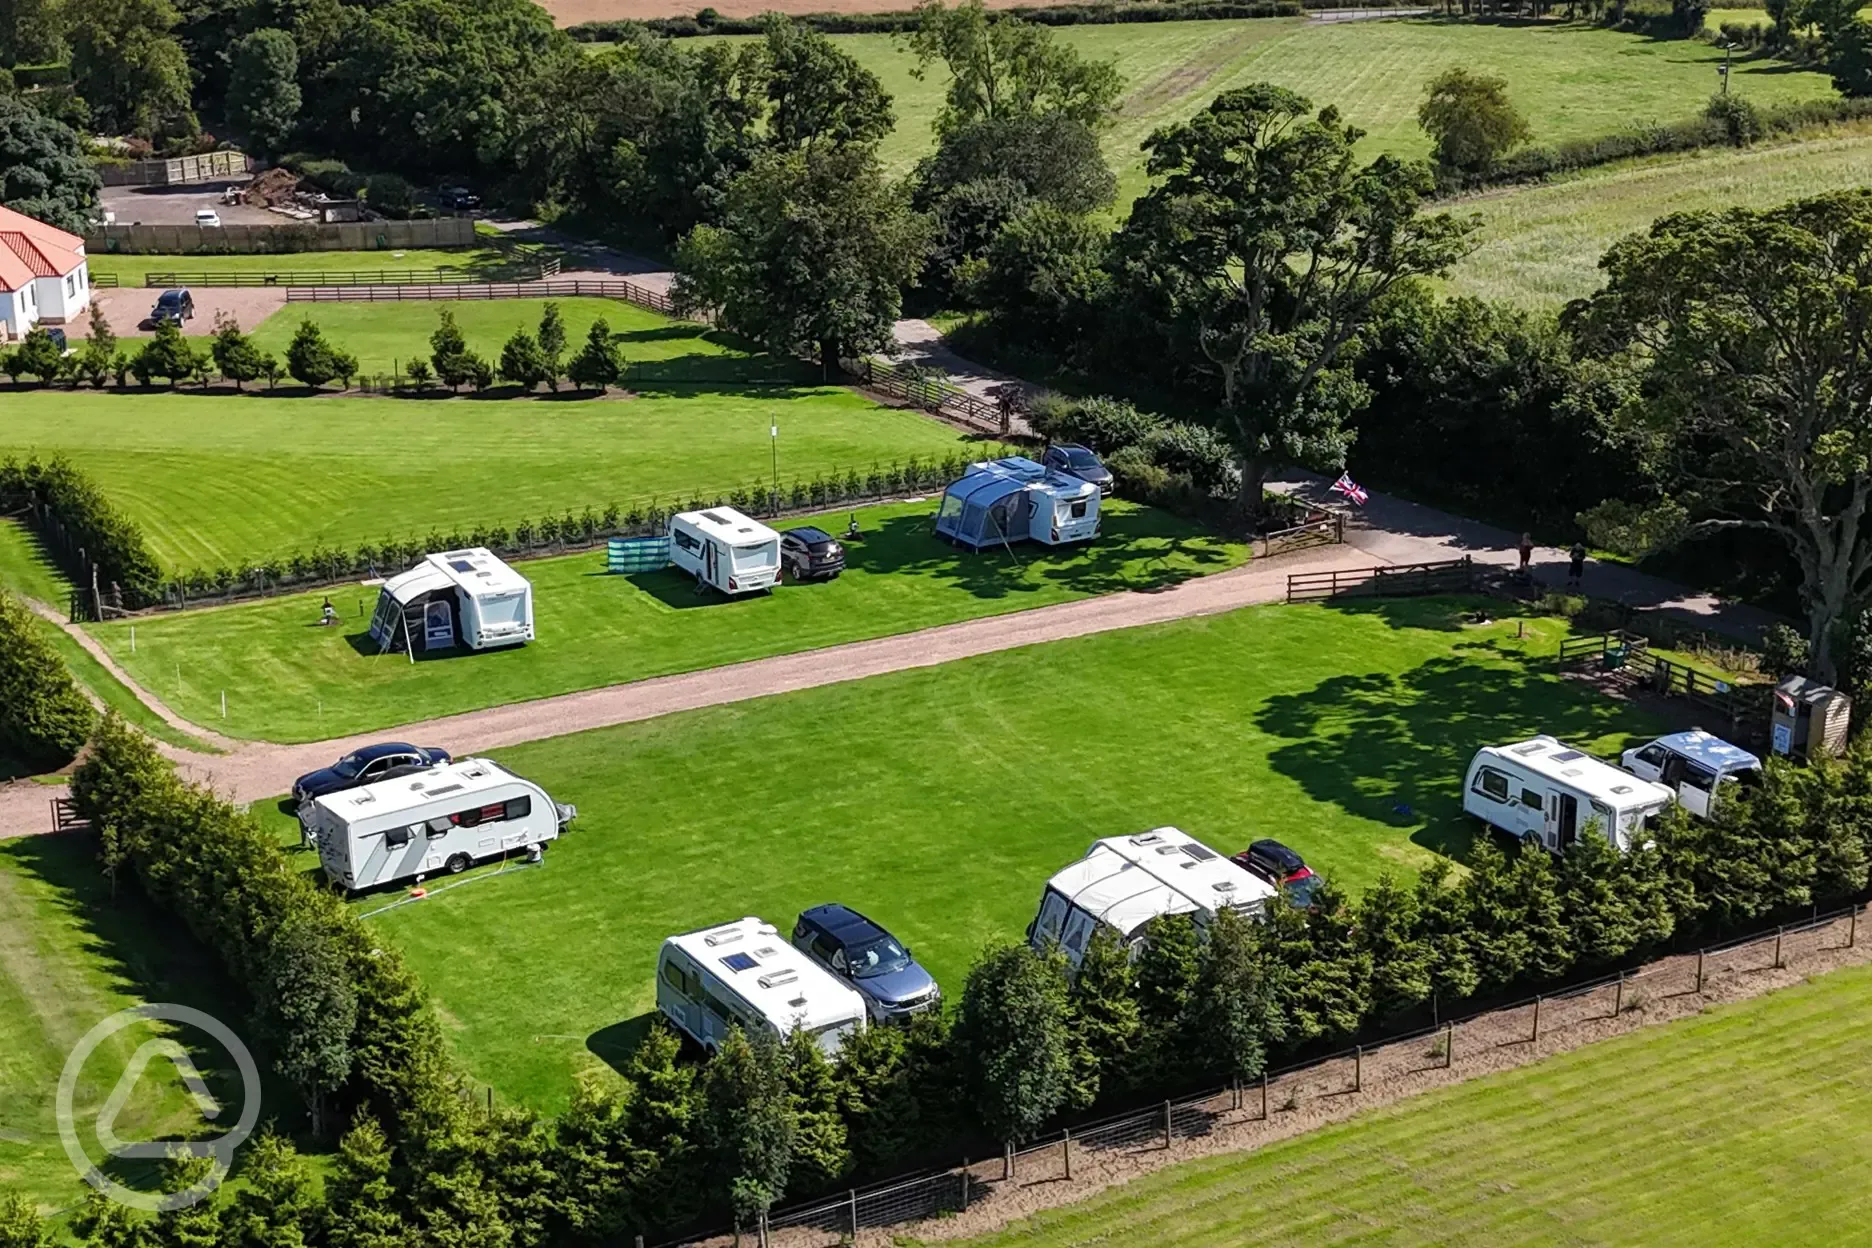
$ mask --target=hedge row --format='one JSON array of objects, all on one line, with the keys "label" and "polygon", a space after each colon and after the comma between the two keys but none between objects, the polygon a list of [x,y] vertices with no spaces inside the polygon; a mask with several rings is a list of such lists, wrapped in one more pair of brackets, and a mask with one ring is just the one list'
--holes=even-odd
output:
[{"label": "hedge row", "polygon": [[42,625],[24,603],[9,593],[0,590],[0,749],[37,772],[59,768],[74,758],[95,726],[95,711],[43,634]]},{"label": "hedge row", "polygon": [[100,588],[119,587],[128,605],[139,606],[156,601],[163,585],[162,572],[139,526],[115,507],[85,474],[61,456],[44,463],[32,458],[22,464],[12,456],[0,461],[0,512],[24,512],[42,534],[80,587],[89,588],[94,565]]},{"label": "hedge row", "polygon": [[676,1040],[656,1024],[624,1070],[628,1088],[576,1093],[570,1111],[550,1126],[512,1113],[480,1119],[463,1113],[436,1022],[413,975],[342,906],[296,873],[255,823],[209,793],[180,783],[146,740],[110,717],[74,780],[74,796],[101,833],[107,869],[128,865],[145,890],[215,950],[254,999],[254,1025],[276,1070],[299,1088],[321,1126],[363,1109],[387,1123],[396,1164],[376,1160],[368,1209],[351,1198],[360,1157],[384,1152],[370,1117],[345,1136],[329,1188],[332,1216],[294,1213],[307,1244],[353,1244],[365,1216],[381,1234],[368,1242],[452,1242],[466,1223],[487,1243],[521,1248],[630,1242],[730,1209],[743,1219],[781,1198],[805,1198],[913,1162],[1032,1135],[1053,1123],[1261,1072],[1273,1056],[1413,1026],[1463,1000],[1505,1000],[1619,967],[1665,948],[1680,931],[1714,936],[1863,892],[1872,845],[1872,754],[1861,740],[1845,760],[1802,766],[1772,760],[1757,788],[1731,794],[1712,821],[1670,811],[1647,844],[1622,854],[1591,834],[1556,857],[1533,845],[1506,853],[1488,838],[1477,842],[1460,881],[1439,866],[1408,885],[1386,876],[1356,900],[1325,884],[1309,912],[1277,904],[1260,924],[1220,918],[1202,933],[1184,916],[1154,920],[1135,962],[1109,933],[1095,940],[1070,985],[1059,960],[1010,941],[985,950],[946,1013],[922,1016],[911,1029],[870,1028],[829,1065],[810,1041],[733,1040],[699,1070],[678,1063]]},{"label": "hedge row", "polygon": [[175,605],[206,597],[259,596],[284,586],[332,582],[360,575],[387,576],[412,566],[428,552],[480,546],[506,556],[525,556],[588,545],[613,537],[664,534],[670,514],[724,505],[761,517],[940,489],[959,477],[970,459],[1016,453],[1013,448],[980,448],[972,457],[955,451],[943,459],[895,461],[863,471],[855,468],[780,484],[777,496],[771,482],[754,482],[721,494],[621,506],[614,503],[599,511],[592,507],[515,524],[430,532],[423,538],[389,539],[352,548],[320,547],[245,566],[195,570],[170,576],[161,583],[160,600]]},{"label": "hedge row", "polygon": [[[1133,3],[1073,3],[1002,9],[995,12],[1039,25],[1057,26],[1281,17],[1299,16],[1306,8],[1295,0],[1218,0],[1157,3],[1150,0]],[[763,33],[765,28],[760,17],[727,17],[705,7],[694,16],[633,20],[592,21],[569,27],[567,33],[576,41],[598,43],[622,42],[644,32],[669,37]],[[914,9],[876,13],[819,13],[796,16],[795,21],[824,34],[903,33],[917,29],[922,19]]]},{"label": "hedge row", "polygon": [[1815,127],[1872,118],[1872,98],[1837,97],[1793,102],[1768,108],[1742,105],[1755,133],[1739,133],[1727,116],[1711,114],[1667,124],[1643,126],[1626,132],[1524,148],[1505,157],[1491,169],[1472,175],[1439,169],[1439,189],[1448,194],[1487,187],[1540,181],[1554,175],[1638,157],[1744,144],[1764,137],[1795,134]]}]

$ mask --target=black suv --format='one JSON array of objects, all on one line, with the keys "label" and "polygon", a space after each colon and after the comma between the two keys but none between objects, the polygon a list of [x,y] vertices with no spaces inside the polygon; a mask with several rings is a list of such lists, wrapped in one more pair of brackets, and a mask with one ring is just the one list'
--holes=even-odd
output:
[{"label": "black suv", "polygon": [[814,579],[836,579],[845,568],[845,554],[843,545],[822,529],[811,525],[786,530],[781,533],[781,555],[783,571],[797,580]]},{"label": "black suv", "polygon": [[1248,849],[1233,856],[1232,861],[1276,887],[1284,888],[1292,904],[1299,908],[1312,908],[1315,894],[1324,881],[1308,867],[1300,854],[1275,839],[1263,839],[1252,843]]},{"label": "black suv", "polygon": [[1043,466],[1068,476],[1083,480],[1098,487],[1102,496],[1110,495],[1114,487],[1113,475],[1089,448],[1079,444],[1064,443],[1047,446],[1041,461]]}]

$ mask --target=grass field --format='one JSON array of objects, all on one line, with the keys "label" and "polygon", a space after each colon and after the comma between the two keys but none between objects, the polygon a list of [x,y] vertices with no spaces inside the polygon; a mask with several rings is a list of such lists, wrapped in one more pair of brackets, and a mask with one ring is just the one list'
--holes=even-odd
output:
[{"label": "grass field", "polygon": [[[160,562],[174,569],[250,563],[314,548],[501,525],[554,513],[718,493],[771,478],[770,423],[777,421],[780,480],[911,458],[941,458],[970,443],[954,429],[907,410],[885,408],[841,387],[754,384],[778,371],[767,357],[739,355],[696,329],[614,303],[604,305],[635,361],[635,398],[581,401],[472,399],[451,402],[218,395],[27,391],[6,396],[0,454],[66,454],[144,529]],[[396,351],[425,338],[435,324],[435,305],[403,305],[404,321],[363,319],[343,339],[361,353]],[[462,317],[476,343],[495,341],[537,308],[493,303]],[[319,318],[337,339],[339,316]]]},{"label": "grass field", "polygon": [[[1187,118],[1224,90],[1263,80],[1300,91],[1320,107],[1331,104],[1368,133],[1363,150],[1418,157],[1429,151],[1415,116],[1427,79],[1456,65],[1508,78],[1511,97],[1530,121],[1537,142],[1592,136],[1694,115],[1716,89],[1721,50],[1703,43],[1658,40],[1591,27],[1550,24],[1531,26],[1409,19],[1312,25],[1301,19],[1247,20],[1074,26],[1055,29],[1056,38],[1093,58],[1114,59],[1129,84],[1119,117],[1105,140],[1106,155],[1121,178],[1121,206],[1146,189],[1138,144],[1160,125]],[[880,76],[895,100],[897,127],[882,149],[887,164],[904,172],[932,146],[930,126],[946,88],[946,74],[938,65],[920,82],[911,76],[915,60],[901,38],[879,34],[834,37]],[[1827,76],[1762,62],[1737,64],[1733,88],[1761,105],[1833,94]]]},{"label": "grass field", "polygon": [[503,270],[513,262],[501,251],[492,247],[353,251],[320,251],[274,254],[210,255],[154,255],[95,252],[88,256],[91,274],[116,276],[123,286],[142,286],[146,274],[167,272],[229,274],[386,271],[457,269],[478,272]]},{"label": "grass field", "polygon": [[1742,151],[1721,149],[1607,166],[1553,184],[1507,190],[1452,203],[1453,210],[1482,214],[1481,247],[1454,272],[1449,288],[1462,293],[1505,299],[1532,306],[1556,304],[1592,293],[1602,282],[1596,264],[1607,247],[1623,235],[1647,228],[1656,217],[1674,212],[1728,206],[1764,208],[1795,198],[1872,183],[1872,126],[1844,127],[1827,137]]},{"label": "grass field", "polygon": [[[1244,561],[1246,549],[1211,537],[1162,512],[1109,503],[1100,540],[1092,546],[1059,550],[1021,549],[1019,567],[1004,553],[968,556],[933,538],[929,527],[936,500],[869,509],[858,514],[867,539],[849,547],[847,572],[833,583],[781,586],[774,594],[743,601],[695,594],[692,579],[672,570],[627,577],[606,575],[603,550],[520,565],[534,585],[538,640],[523,647],[483,653],[464,652],[411,664],[401,650],[382,656],[366,632],[377,590],[349,588],[137,621],[133,655],[128,622],[94,626],[95,634],[132,676],[186,717],[232,735],[282,741],[315,740],[473,709],[908,631],[1124,589],[1150,588]],[[316,627],[325,592],[343,612],[343,629]],[[846,512],[823,522],[842,532]],[[228,718],[220,718],[221,691],[228,694]]]},{"label": "grass field", "polygon": [[1871,1210],[1872,1035],[1861,1023],[1872,1006],[1872,968],[1856,966],[1766,996],[1427,1095],[1247,1154],[1216,1156],[1139,1178],[1085,1202],[1019,1221],[1000,1233],[966,1241],[965,1248],[1053,1248],[1146,1243],[1167,1248],[1220,1248],[1237,1245],[1468,1245],[1827,1246],[1864,1243]]},{"label": "grass field", "polygon": [[[497,364],[502,344],[519,328],[535,334],[546,300],[511,300],[390,303],[289,304],[253,330],[256,344],[282,358],[302,320],[312,319],[331,341],[356,354],[365,373],[390,374],[394,368],[406,369],[412,358],[431,356],[430,340],[445,309],[452,313],[470,348]],[[636,389],[654,389],[693,380],[717,388],[730,384],[816,381],[817,372],[797,362],[739,350],[733,339],[700,326],[680,324],[622,301],[596,298],[556,299],[568,335],[567,360],[581,346],[592,323],[601,317],[621,339],[622,349],[632,368],[627,384]]]},{"label": "grass field", "polygon": [[[51,1210],[76,1204],[83,1188],[60,1143],[54,1109],[61,1069],[75,1044],[88,1030],[117,1011],[146,1001],[178,1003],[205,1010],[243,1034],[246,1020],[217,966],[171,921],[128,897],[113,901],[85,837],[63,835],[0,840],[0,1189],[22,1192]],[[205,1126],[169,1060],[151,1060],[115,1123],[117,1134],[128,1141],[178,1137]],[[74,1092],[75,1126],[101,1161],[92,1129],[101,1108],[140,1044],[165,1034],[166,1025],[139,1022],[107,1039],[85,1064]],[[198,1032],[177,1035],[231,1116],[240,1107],[240,1082],[225,1054]],[[113,1163],[108,1172],[124,1183],[145,1184],[155,1175],[150,1162]],[[293,1104],[270,1087],[263,1093],[283,1122],[296,1121]]]},{"label": "grass field", "polygon": [[[1386,868],[1410,876],[1438,853],[1462,854],[1470,831],[1457,814],[1460,773],[1478,744],[1543,730],[1604,753],[1658,725],[1516,656],[1524,646],[1551,654],[1564,624],[1530,619],[1528,641],[1515,641],[1515,620],[1466,627],[1457,601],[1421,600],[1340,608],[1272,606],[1073,640],[515,747],[495,756],[580,810],[579,821],[538,870],[468,877],[472,882],[369,920],[410,954],[470,1072],[508,1095],[550,1111],[563,1106],[576,1076],[622,1059],[652,1011],[654,958],[663,936],[751,913],[787,925],[803,907],[834,899],[854,905],[891,927],[953,992],[984,941],[1020,937],[1046,879],[1095,839],[1172,823],[1229,852],[1262,835],[1282,838],[1347,887],[1362,889]],[[393,893],[356,902],[367,911],[397,900]]]},{"label": "grass field", "polygon": [[[188,748],[213,752],[206,742],[175,729],[147,707],[79,643],[49,621],[41,622],[42,634],[56,648],[75,678],[111,709],[118,711],[127,721],[160,740]],[[67,601],[70,583],[49,559],[27,531],[16,521],[0,519],[0,586],[62,610]],[[0,773],[7,765],[0,761]]]}]

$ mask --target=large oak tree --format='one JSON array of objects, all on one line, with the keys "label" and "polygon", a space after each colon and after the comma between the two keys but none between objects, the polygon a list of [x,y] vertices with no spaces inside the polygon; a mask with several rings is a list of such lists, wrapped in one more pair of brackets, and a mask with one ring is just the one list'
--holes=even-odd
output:
[{"label": "large oak tree", "polygon": [[1144,143],[1154,186],[1137,204],[1118,240],[1119,261],[1140,334],[1156,333],[1183,390],[1205,406],[1240,458],[1242,505],[1257,507],[1266,473],[1282,462],[1336,470],[1351,439],[1345,418],[1369,397],[1352,368],[1374,301],[1410,277],[1439,274],[1465,253],[1472,223],[1419,210],[1433,183],[1429,167],[1384,156],[1362,165],[1353,154],[1361,134],[1329,107],[1315,115],[1306,98],[1267,83],[1224,92],[1192,120],[1162,128]]},{"label": "large oak tree", "polygon": [[1620,415],[1659,448],[1666,488],[1646,523],[1620,526],[1665,541],[1741,526],[1768,530],[1780,538],[1798,566],[1816,673],[1832,676],[1844,621],[1872,600],[1872,270],[1872,189],[1832,193],[1766,210],[1736,209],[1675,214],[1614,245],[1601,261],[1607,284],[1592,299],[1569,310],[1569,318],[1587,348],[1637,364],[1643,379]]}]

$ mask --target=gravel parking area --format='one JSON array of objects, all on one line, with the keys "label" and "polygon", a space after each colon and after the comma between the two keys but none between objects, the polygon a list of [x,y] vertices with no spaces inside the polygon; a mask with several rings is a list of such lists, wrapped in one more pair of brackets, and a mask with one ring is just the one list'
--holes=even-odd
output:
[{"label": "gravel parking area", "polygon": [[106,187],[99,196],[102,208],[114,213],[118,225],[144,224],[194,225],[196,210],[203,208],[215,210],[224,225],[246,224],[257,225],[281,224],[288,219],[263,209],[239,205],[222,205],[221,200],[222,188],[233,183],[212,182],[170,187]]},{"label": "gravel parking area", "polygon": [[[191,287],[196,315],[182,325],[184,333],[191,336],[212,335],[217,314],[225,312],[236,318],[243,329],[251,331],[286,305],[286,292],[279,288]],[[116,289],[97,289],[92,296],[119,337],[147,336],[146,320],[160,292],[151,288],[125,287]],[[89,314],[81,314],[65,327],[68,336],[74,343],[89,333]]]}]

